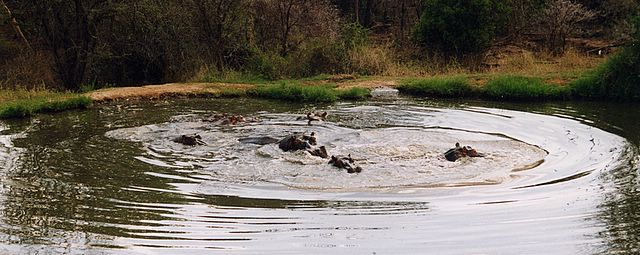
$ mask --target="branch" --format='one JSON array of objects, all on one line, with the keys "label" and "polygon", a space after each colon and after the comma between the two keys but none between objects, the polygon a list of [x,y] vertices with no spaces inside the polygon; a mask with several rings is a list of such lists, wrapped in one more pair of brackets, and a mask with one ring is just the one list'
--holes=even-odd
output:
[{"label": "branch", "polygon": [[22,41],[29,50],[31,50],[32,49],[30,44],[28,40],[27,40],[19,26],[17,21],[8,7],[3,0],[0,0],[0,4],[7,13],[11,20],[11,24],[16,34]]}]

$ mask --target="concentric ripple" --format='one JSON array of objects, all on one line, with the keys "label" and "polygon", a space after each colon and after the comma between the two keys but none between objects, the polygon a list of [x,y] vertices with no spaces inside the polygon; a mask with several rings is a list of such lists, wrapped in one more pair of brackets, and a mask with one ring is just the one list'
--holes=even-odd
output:
[{"label": "concentric ripple", "polygon": [[[295,114],[263,114],[251,117],[261,121],[231,126],[207,122],[208,114],[178,115],[170,122],[109,131],[106,135],[112,138],[140,142],[146,149],[146,153],[136,156],[138,160],[157,166],[180,169],[191,169],[199,172],[199,178],[225,183],[273,183],[300,189],[345,191],[362,191],[380,189],[483,185],[511,182],[536,167],[547,171],[544,178],[559,174],[566,175],[551,178],[560,179],[594,170],[594,166],[612,158],[613,152],[624,140],[571,120],[552,117],[542,117],[536,114],[483,108],[443,109],[414,106],[373,105],[365,106],[345,106],[329,109],[330,117],[327,121],[309,126]],[[239,138],[264,137],[282,138],[291,133],[316,133],[320,145],[325,145],[331,155],[351,155],[364,170],[362,174],[351,174],[327,164],[327,160],[302,152],[283,152],[274,144],[260,145],[240,143]],[[487,156],[478,158],[464,158],[455,162],[446,161],[442,154],[457,142],[473,147]],[[202,146],[188,146],[176,143],[171,139],[183,134],[199,134],[207,144]],[[580,169],[578,173],[558,173],[557,169]]]},{"label": "concentric ripple", "polygon": [[[603,120],[552,109],[552,115],[454,104],[448,101],[435,103],[390,97],[375,101],[329,105],[297,105],[249,99],[184,100],[101,106],[86,111],[37,116],[33,122],[8,121],[5,131],[0,130],[0,239],[1,254],[361,254],[603,254],[611,246],[638,246],[628,234],[637,228],[635,186],[615,186],[621,179],[636,181],[638,150],[624,138],[597,128]],[[313,133],[332,155],[351,155],[365,171],[352,175],[304,152],[283,152],[274,144],[242,144],[238,139],[266,137],[281,138],[292,133]],[[474,147],[486,157],[447,162],[442,155],[457,142]],[[242,114],[256,122],[230,126],[207,121],[214,113]],[[328,111],[329,119],[310,126],[299,118],[308,110]],[[207,145],[188,147],[171,140],[183,135],[200,134]],[[632,241],[616,243],[619,237]]]}]

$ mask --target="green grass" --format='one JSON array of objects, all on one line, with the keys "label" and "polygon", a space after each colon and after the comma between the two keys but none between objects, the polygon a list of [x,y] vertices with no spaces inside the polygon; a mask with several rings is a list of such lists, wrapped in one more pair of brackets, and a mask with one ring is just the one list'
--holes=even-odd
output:
[{"label": "green grass", "polygon": [[568,86],[563,86],[546,84],[543,80],[539,78],[510,75],[503,75],[490,79],[484,87],[482,87],[481,92],[482,96],[493,99],[514,100],[541,100],[552,99],[569,98],[571,90]]},{"label": "green grass", "polygon": [[445,97],[449,98],[454,97],[463,97],[473,95],[474,91],[470,85],[467,78],[463,76],[454,76],[450,77],[435,77],[423,79],[408,79],[401,81],[398,88],[400,92],[415,95],[439,97]]},{"label": "green grass", "polygon": [[337,91],[338,95],[339,98],[345,100],[364,100],[370,97],[371,95],[369,89],[357,87],[352,87],[352,88],[345,90],[339,90]]},{"label": "green grass", "polygon": [[260,98],[274,99],[287,101],[304,102],[312,102],[316,103],[327,102],[333,102],[339,99],[352,100],[360,100],[366,98],[370,95],[369,90],[364,88],[353,88],[346,90],[337,90],[333,84],[313,85],[304,85],[298,82],[287,81],[283,81],[275,84],[260,85],[247,91],[247,95]]},{"label": "green grass", "polygon": [[1,119],[30,117],[36,113],[41,113],[58,112],[71,109],[83,109],[88,107],[91,103],[91,99],[85,96],[79,94],[65,93],[56,93],[44,91],[33,92],[23,91],[0,91],[5,95],[0,98],[0,117]]},{"label": "green grass", "polygon": [[261,98],[303,102],[333,102],[337,100],[338,96],[333,87],[329,85],[323,85],[307,86],[295,83],[285,82],[281,82],[277,84],[267,85],[260,85],[246,92],[248,95]]},{"label": "green grass", "polygon": [[561,99],[570,98],[572,90],[569,86],[546,84],[542,78],[527,77],[512,75],[502,75],[498,76],[492,76],[480,77],[488,80],[485,85],[471,86],[468,78],[463,76],[437,77],[422,79],[409,79],[401,81],[398,89],[403,93],[421,96],[429,96],[443,98],[475,98],[480,97],[495,100],[523,101],[528,100],[535,100],[539,101],[551,99]]},{"label": "green grass", "polygon": [[581,78],[574,81],[571,85],[573,94],[579,98],[618,101],[633,101],[637,102],[640,98],[640,49],[629,47],[611,57],[603,64],[591,73],[585,75]]}]

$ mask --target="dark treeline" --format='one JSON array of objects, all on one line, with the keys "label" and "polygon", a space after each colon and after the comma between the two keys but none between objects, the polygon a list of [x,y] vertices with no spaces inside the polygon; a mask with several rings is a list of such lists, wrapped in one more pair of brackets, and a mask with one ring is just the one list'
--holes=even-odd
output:
[{"label": "dark treeline", "polygon": [[[470,65],[476,65],[481,61],[483,52],[498,41],[512,43],[535,39],[535,49],[562,55],[568,38],[578,36],[624,42],[630,36],[631,26],[628,21],[638,8],[638,1],[632,0],[376,0],[83,0],[3,0],[0,12],[0,87],[32,87],[41,85],[76,90],[83,84],[104,84],[125,85],[189,80],[218,75],[231,71],[253,74],[266,79],[309,76],[324,73],[384,74],[390,63],[401,62],[420,63],[470,58]],[[15,28],[18,24],[24,34],[24,40],[18,37]]]}]

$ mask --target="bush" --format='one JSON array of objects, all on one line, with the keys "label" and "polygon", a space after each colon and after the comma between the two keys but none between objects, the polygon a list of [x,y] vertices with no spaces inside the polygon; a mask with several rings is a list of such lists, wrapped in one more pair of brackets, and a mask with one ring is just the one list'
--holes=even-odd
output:
[{"label": "bush", "polygon": [[640,99],[640,15],[634,19],[635,29],[633,35],[634,39],[632,43],[623,49],[622,51],[611,57],[602,65],[593,72],[572,83],[572,90],[575,95],[583,98],[612,100],[623,101],[636,101]]},{"label": "bush", "polygon": [[430,50],[444,53],[450,56],[462,57],[468,54],[476,54],[484,52],[488,48],[496,33],[497,27],[501,24],[508,14],[507,9],[502,1],[494,0],[426,0],[424,11],[419,22],[414,29],[412,36],[414,40]]},{"label": "bush", "polygon": [[483,96],[495,99],[520,100],[539,100],[565,98],[569,96],[570,92],[568,87],[546,84],[542,79],[537,78],[509,75],[505,75],[489,80],[483,89]]},{"label": "bush", "polygon": [[466,77],[460,76],[456,76],[454,77],[437,77],[425,79],[412,79],[401,81],[400,85],[398,88],[400,92],[415,95],[445,97],[463,97],[475,94]]}]

